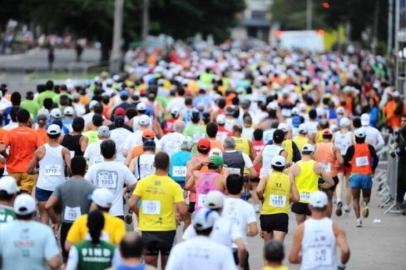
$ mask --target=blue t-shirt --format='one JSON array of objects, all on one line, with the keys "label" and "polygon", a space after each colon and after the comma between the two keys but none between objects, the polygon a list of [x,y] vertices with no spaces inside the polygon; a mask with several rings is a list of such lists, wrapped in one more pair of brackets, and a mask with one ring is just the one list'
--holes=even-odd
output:
[{"label": "blue t-shirt", "polygon": [[176,153],[172,156],[170,164],[169,173],[170,177],[176,181],[177,182],[185,182],[186,174],[186,166],[188,162],[192,157],[192,153],[190,152],[185,151],[181,151]]},{"label": "blue t-shirt", "polygon": [[141,264],[136,266],[120,265],[115,268],[117,269],[115,270],[144,270],[145,268],[145,264]]}]

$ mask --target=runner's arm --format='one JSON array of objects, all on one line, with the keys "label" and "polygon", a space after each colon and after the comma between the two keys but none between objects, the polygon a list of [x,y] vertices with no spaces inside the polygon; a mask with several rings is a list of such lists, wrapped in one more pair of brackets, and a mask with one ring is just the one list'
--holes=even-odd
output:
[{"label": "runner's arm", "polygon": [[130,199],[129,204],[130,209],[138,216],[139,208],[137,207],[138,201],[141,199],[138,196],[133,194]]},{"label": "runner's arm", "polygon": [[350,249],[347,241],[346,238],[345,232],[340,227],[335,224],[333,224],[333,229],[336,239],[337,246],[340,248],[341,252],[341,258],[340,262],[345,265],[349,260],[350,258]]},{"label": "runner's arm", "polygon": [[250,156],[251,160],[255,160],[256,156],[256,154],[255,150],[252,146],[252,142],[248,140],[249,147],[250,151],[249,158]]},{"label": "runner's arm", "polygon": [[69,255],[67,265],[65,269],[66,270],[76,270],[78,265],[79,259],[78,252],[76,248],[77,247],[72,247],[69,252]]},{"label": "runner's arm", "polygon": [[60,222],[59,215],[57,215],[54,209],[54,207],[58,204],[59,200],[59,198],[55,195],[55,191],[54,194],[52,194],[46,203],[45,207],[50,217],[53,224],[59,224]]},{"label": "runner's arm", "polygon": [[372,163],[371,165],[374,172],[376,168],[377,167],[379,162],[379,158],[374,147],[370,145],[369,146],[368,144],[371,155]]},{"label": "runner's arm", "polygon": [[300,196],[299,192],[297,188],[296,182],[290,178],[291,183],[291,187],[290,200],[292,202],[298,202],[300,200]]},{"label": "runner's arm", "polygon": [[316,162],[314,165],[314,172],[320,176],[325,182],[320,186],[324,189],[330,188],[330,187],[334,186],[334,181],[332,177],[324,170],[320,164]]},{"label": "runner's arm", "polygon": [[301,245],[303,238],[304,229],[304,225],[302,224],[300,225],[299,225],[294,234],[292,246],[288,259],[291,264],[300,264],[302,259],[301,256],[300,251],[301,253]]},{"label": "runner's arm", "polygon": [[262,165],[262,152],[257,155],[256,156],[253,162],[253,165],[254,167]]},{"label": "runner's arm", "polygon": [[257,185],[256,192],[258,196],[259,199],[261,200],[265,199],[263,197],[263,193],[266,187],[267,179],[266,177],[261,177],[259,184]]},{"label": "runner's arm", "polygon": [[85,136],[81,136],[79,143],[80,143],[81,151],[84,153],[88,145],[88,138]]},{"label": "runner's arm", "polygon": [[334,146],[334,150],[336,159],[341,167],[342,163],[343,165],[344,160],[341,154],[341,153],[340,149],[336,146]]},{"label": "runner's arm", "polygon": [[42,146],[41,148],[37,149],[34,154],[33,157],[28,166],[27,173],[30,174],[35,174],[36,172],[36,168],[38,164],[38,163],[42,158],[43,154],[42,156],[40,153],[43,148]]},{"label": "runner's arm", "polygon": [[63,158],[67,167],[67,171],[68,175],[71,175],[71,158],[69,150],[67,148],[63,148],[62,152]]}]

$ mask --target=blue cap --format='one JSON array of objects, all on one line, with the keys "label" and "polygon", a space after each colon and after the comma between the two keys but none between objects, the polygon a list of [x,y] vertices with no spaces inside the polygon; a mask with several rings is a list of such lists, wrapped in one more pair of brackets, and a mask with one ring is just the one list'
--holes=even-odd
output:
[{"label": "blue cap", "polygon": [[129,97],[129,92],[127,90],[124,90],[120,91],[120,97]]}]

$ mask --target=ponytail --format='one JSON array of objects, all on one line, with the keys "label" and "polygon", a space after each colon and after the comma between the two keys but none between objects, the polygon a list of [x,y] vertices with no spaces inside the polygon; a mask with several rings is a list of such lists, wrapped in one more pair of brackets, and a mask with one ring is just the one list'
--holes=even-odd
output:
[{"label": "ponytail", "polygon": [[91,237],[92,243],[94,245],[96,245],[100,243],[100,239],[104,225],[105,221],[104,216],[102,212],[98,210],[96,210],[91,212],[88,216],[87,225],[89,233]]}]

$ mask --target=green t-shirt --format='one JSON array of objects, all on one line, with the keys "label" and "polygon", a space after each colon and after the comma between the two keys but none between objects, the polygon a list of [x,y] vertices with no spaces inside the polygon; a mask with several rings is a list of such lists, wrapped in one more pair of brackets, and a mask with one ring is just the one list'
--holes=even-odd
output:
[{"label": "green t-shirt", "polygon": [[193,142],[196,143],[202,138],[204,138],[206,135],[206,127],[203,125],[199,125],[191,123],[184,131],[184,135],[192,138]]},{"label": "green t-shirt", "polygon": [[16,219],[14,210],[10,207],[6,206],[0,206],[0,224],[6,223],[12,221]]},{"label": "green t-shirt", "polygon": [[40,108],[40,107],[36,101],[32,100],[25,100],[23,101],[22,101],[20,106],[28,111],[34,119],[36,117]]},{"label": "green t-shirt", "polygon": [[38,98],[37,96],[36,100],[39,106],[43,106],[43,101],[47,98],[51,98],[53,100],[57,95],[54,91],[50,90],[47,90],[38,95]]},{"label": "green t-shirt", "polygon": [[77,269],[84,270],[103,270],[112,266],[113,257],[114,257],[115,246],[105,241],[101,241],[98,245],[93,245],[91,240],[84,240],[75,245],[78,252],[78,265]]},{"label": "green t-shirt", "polygon": [[83,133],[84,136],[88,138],[88,145],[96,143],[99,140],[98,135],[98,131],[94,130],[90,130],[92,131],[87,131]]}]

